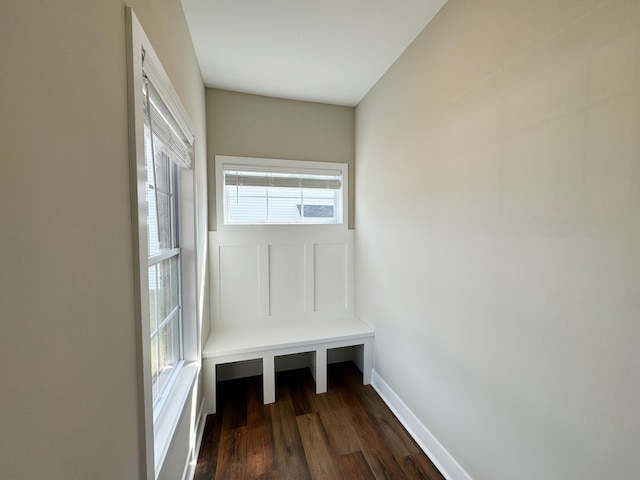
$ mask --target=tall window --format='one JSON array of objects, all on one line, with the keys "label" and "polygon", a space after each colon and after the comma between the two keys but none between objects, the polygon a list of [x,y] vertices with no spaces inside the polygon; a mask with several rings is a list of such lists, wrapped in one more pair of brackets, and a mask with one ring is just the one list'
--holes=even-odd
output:
[{"label": "tall window", "polygon": [[148,254],[147,258],[149,294],[149,335],[154,413],[158,412],[157,405],[161,403],[184,359],[183,348],[181,272],[181,255],[178,214],[179,210],[179,198],[178,185],[179,167],[190,167],[189,146],[181,136],[179,127],[146,73],[143,77],[144,133],[146,176],[147,228]]}]

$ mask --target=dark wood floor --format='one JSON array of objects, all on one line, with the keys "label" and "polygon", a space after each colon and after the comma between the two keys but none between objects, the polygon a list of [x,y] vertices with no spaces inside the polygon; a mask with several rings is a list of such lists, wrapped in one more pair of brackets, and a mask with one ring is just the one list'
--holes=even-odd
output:
[{"label": "dark wood floor", "polygon": [[218,413],[207,418],[194,480],[249,479],[415,479],[445,480],[370,386],[363,386],[361,374],[351,362],[329,365],[328,393],[316,395],[314,381],[308,369],[277,373],[276,404],[262,405],[261,376],[219,383]]}]

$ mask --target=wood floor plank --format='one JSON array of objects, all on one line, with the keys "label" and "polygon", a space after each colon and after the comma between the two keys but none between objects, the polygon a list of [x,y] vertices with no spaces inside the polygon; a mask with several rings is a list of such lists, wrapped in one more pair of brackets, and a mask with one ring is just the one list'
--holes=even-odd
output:
[{"label": "wood floor plank", "polygon": [[246,427],[238,427],[240,428],[222,430],[219,445],[216,474],[214,478],[217,480],[226,480],[224,479],[234,480],[246,477]]},{"label": "wood floor plank", "polygon": [[270,405],[272,422],[274,445],[274,452],[275,468],[280,472],[280,478],[293,480],[300,479],[310,479],[310,476],[300,436],[295,418],[295,414],[288,389],[286,388],[278,388],[279,396],[277,402]]},{"label": "wood floor plank", "polygon": [[263,404],[262,393],[262,385],[260,381],[260,377],[254,377],[248,380],[247,393],[247,474],[249,478],[258,478],[274,470],[274,455],[273,448],[274,444],[271,414],[270,408]]},{"label": "wood floor plank", "polygon": [[339,409],[344,406],[341,395],[339,393],[339,388],[334,386],[335,387],[329,387],[327,392],[320,394],[314,395],[314,401],[317,412]]},{"label": "wood floor plank", "polygon": [[209,415],[206,420],[200,447],[200,453],[197,460],[196,471],[194,476],[194,480],[210,480],[214,478],[217,466],[218,448],[221,430],[220,415]]},{"label": "wood floor plank", "polygon": [[405,457],[398,460],[408,479],[444,480],[445,478],[437,469],[429,459],[423,454],[416,453]]},{"label": "wood floor plank", "polygon": [[336,455],[329,443],[322,423],[317,413],[309,413],[311,414],[300,415],[296,417],[299,432],[301,437],[309,471],[312,479],[316,480],[329,479],[336,479],[340,478],[340,471],[339,466],[336,460]]},{"label": "wood floor plank", "polygon": [[[392,479],[403,478],[404,474],[400,466],[391,452],[387,444],[361,403],[354,389],[344,389],[341,393],[346,404],[349,408],[349,414],[355,426],[361,450],[374,474],[375,478],[382,479]],[[363,386],[363,388],[372,388],[369,386]]]},{"label": "wood floor plank", "polygon": [[246,427],[247,431],[246,439],[247,445],[246,469],[249,477],[254,478],[273,470],[274,457],[273,448],[274,443],[273,438],[273,430],[267,427],[272,423],[269,417],[269,423],[259,424],[250,424]]},{"label": "wood floor plank", "polygon": [[235,429],[247,425],[247,378],[241,378],[243,379],[229,380],[229,387],[220,392],[220,399],[222,414],[222,430]]},{"label": "wood floor plank", "polygon": [[404,478],[405,476],[400,466],[389,451],[387,446],[375,432],[373,429],[362,423],[362,429],[359,433],[359,439],[361,446],[361,450],[366,460],[376,479],[387,479],[391,480]]},{"label": "wood floor plank", "polygon": [[261,377],[257,376],[255,377],[251,377],[247,379],[247,392],[246,396],[247,412],[247,425],[260,423],[264,423],[265,407],[264,409],[262,386]]},{"label": "wood floor plank", "polygon": [[346,406],[341,408],[328,410],[320,410],[319,415],[328,439],[334,451],[340,456],[359,451],[360,447],[357,433],[349,415]]},{"label": "wood floor plank", "polygon": [[288,384],[293,407],[296,415],[302,415],[319,411],[315,399],[315,383],[309,369],[299,369],[281,373],[286,375],[286,380]]},{"label": "wood floor plank", "polygon": [[384,440],[389,446],[394,456],[398,457],[402,457],[416,453],[420,451],[420,449],[413,439],[405,433],[407,432],[397,418],[391,413],[386,405],[378,395],[372,388],[363,388],[356,391],[357,396],[365,410],[379,430]]},{"label": "wood floor plank", "polygon": [[283,478],[279,473],[279,472],[275,470],[260,475],[256,477],[255,476],[256,480],[279,480]]},{"label": "wood floor plank", "polygon": [[367,480],[375,477],[369,466],[365,458],[361,451],[351,453],[339,456],[339,463],[342,476],[345,480]]}]

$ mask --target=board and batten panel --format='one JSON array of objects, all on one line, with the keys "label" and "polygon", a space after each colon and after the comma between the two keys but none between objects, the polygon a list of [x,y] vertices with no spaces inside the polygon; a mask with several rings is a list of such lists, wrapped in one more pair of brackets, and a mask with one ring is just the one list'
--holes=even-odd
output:
[{"label": "board and batten panel", "polygon": [[314,244],[314,311],[336,311],[345,310],[348,304],[347,277],[348,248],[346,243],[334,243],[330,244]]},{"label": "board and batten panel", "polygon": [[227,245],[219,247],[219,270],[220,314],[221,326],[230,322],[234,325],[243,324],[250,324],[259,318],[260,306],[260,282],[259,249],[258,245]]},{"label": "board and batten panel", "polygon": [[306,284],[305,247],[304,243],[295,245],[269,245],[269,312],[270,316],[304,314],[306,310]]},{"label": "board and batten panel", "polygon": [[212,329],[241,325],[255,325],[270,322],[320,320],[326,318],[352,317],[354,313],[353,256],[353,230],[337,228],[321,228],[306,226],[277,226],[277,228],[240,228],[229,231],[210,232],[210,268],[212,273],[211,296],[213,303],[211,323]]}]

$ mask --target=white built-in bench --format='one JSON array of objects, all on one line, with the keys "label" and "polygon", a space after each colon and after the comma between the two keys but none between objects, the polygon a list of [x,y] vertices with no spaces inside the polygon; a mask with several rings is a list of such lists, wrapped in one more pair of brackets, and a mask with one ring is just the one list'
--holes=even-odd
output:
[{"label": "white built-in bench", "polygon": [[371,383],[374,330],[356,317],[315,321],[288,322],[270,323],[266,325],[223,329],[212,331],[203,350],[203,372],[207,413],[216,413],[217,379],[217,365],[250,360],[262,360],[263,398],[265,404],[272,403],[276,400],[275,373],[275,365],[276,357],[307,352],[313,352],[312,372],[316,383],[316,393],[323,393],[327,391],[327,371],[328,353],[330,349],[353,346],[362,346],[362,355],[360,365],[363,375],[363,384]]},{"label": "white built-in bench", "polygon": [[[327,392],[327,362],[350,356],[362,371],[365,385],[371,382],[374,330],[354,316],[354,232],[344,225],[294,225],[225,227],[218,224],[220,230],[209,234],[209,257],[211,277],[211,331],[202,351],[205,410],[207,414],[216,413],[217,382],[221,378],[235,378],[263,373],[264,403],[274,402],[276,394],[275,373],[276,369],[295,368],[299,364],[310,367],[316,381],[316,392]],[[358,347],[343,352],[342,347]]]}]

